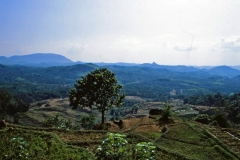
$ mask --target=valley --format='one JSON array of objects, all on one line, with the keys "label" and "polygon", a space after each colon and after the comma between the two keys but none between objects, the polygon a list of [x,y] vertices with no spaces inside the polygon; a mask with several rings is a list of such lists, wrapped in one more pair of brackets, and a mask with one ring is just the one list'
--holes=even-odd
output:
[{"label": "valley", "polygon": [[[22,138],[29,146],[39,146],[29,151],[32,159],[34,154],[37,159],[48,159],[54,157],[58,159],[86,159],[95,159],[98,152],[97,149],[110,133],[121,134],[127,139],[128,157],[133,156],[133,147],[142,142],[152,143],[156,148],[155,159],[240,159],[239,121],[240,107],[239,103],[240,96],[239,92],[240,84],[239,74],[237,70],[226,66],[222,67],[213,67],[209,70],[183,66],[163,66],[155,64],[129,65],[125,64],[120,66],[115,64],[98,66],[97,64],[81,64],[45,67],[31,66],[0,65],[0,86],[1,106],[7,105],[5,118],[7,122],[7,128],[0,130],[0,134],[7,140],[1,142],[0,147],[8,143],[12,144],[12,140],[16,140],[22,143]],[[123,88],[120,93],[125,95],[121,108],[115,107],[108,109],[104,115],[105,124],[101,124],[102,114],[99,110],[94,110],[87,107],[74,109],[70,106],[69,93],[70,89],[74,87],[76,80],[99,68],[106,68],[112,71]],[[53,146],[64,155],[60,156],[43,150],[49,150]],[[14,154],[6,151],[3,146],[2,153]],[[42,150],[37,154],[38,147]],[[167,119],[162,118],[167,114]],[[5,100],[10,102],[5,104]],[[65,153],[73,153],[68,155]]]}]

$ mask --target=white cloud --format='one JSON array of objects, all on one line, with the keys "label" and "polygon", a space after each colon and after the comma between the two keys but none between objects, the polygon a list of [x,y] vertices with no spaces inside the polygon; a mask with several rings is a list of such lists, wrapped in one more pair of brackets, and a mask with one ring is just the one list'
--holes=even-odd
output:
[{"label": "white cloud", "polygon": [[229,52],[235,52],[233,53],[240,52],[240,36],[230,36],[232,37],[223,38],[219,39],[221,40],[215,44],[212,49],[213,49],[213,51]]},{"label": "white cloud", "polygon": [[197,50],[197,47],[188,45],[184,46],[185,45],[177,45],[173,47],[174,50],[179,51],[187,52],[195,50]]},{"label": "white cloud", "polygon": [[73,46],[68,46],[70,47],[68,51],[67,52],[67,53],[72,54],[79,54],[83,53],[84,49],[85,49],[85,45],[84,44],[80,44],[76,43],[76,44],[71,45]]}]

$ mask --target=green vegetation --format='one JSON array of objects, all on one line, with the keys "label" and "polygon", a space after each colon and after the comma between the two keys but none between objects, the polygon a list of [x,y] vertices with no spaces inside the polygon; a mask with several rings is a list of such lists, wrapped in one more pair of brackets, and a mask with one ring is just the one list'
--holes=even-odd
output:
[{"label": "green vegetation", "polygon": [[130,159],[135,160],[144,160],[148,159],[151,160],[155,160],[155,149],[156,147],[150,142],[141,142],[137,144],[132,148],[131,147],[128,143],[126,139],[126,135],[115,133],[108,133],[108,136],[97,149],[97,151],[96,155],[99,159],[108,160]]},{"label": "green vegetation", "polygon": [[12,93],[7,90],[3,89],[4,90],[0,90],[0,119],[2,119],[7,115],[14,115],[19,112],[24,112],[28,111],[30,105],[17,98],[12,95]]},{"label": "green vegetation", "polygon": [[63,118],[58,114],[54,117],[50,116],[46,119],[44,121],[42,125],[44,126],[42,127],[51,127],[63,129],[78,129],[81,127],[77,126],[73,126],[72,122],[69,120],[67,120]]},{"label": "green vegetation", "polygon": [[163,107],[162,113],[160,114],[161,116],[160,120],[166,120],[164,121],[172,120],[172,118],[174,114],[171,108],[173,106],[170,106],[167,102]]},{"label": "green vegetation", "polygon": [[[240,122],[240,89],[239,77],[228,78],[219,76],[213,76],[202,72],[180,73],[167,70],[142,67],[130,67],[110,66],[106,69],[90,64],[72,66],[41,68],[18,66],[6,66],[0,65],[0,112],[2,116],[11,115],[31,109],[28,115],[16,114],[29,120],[38,110],[44,120],[42,128],[20,126],[7,124],[11,127],[0,131],[0,159],[98,159],[175,159],[239,159],[240,155],[239,150],[239,130],[224,127],[238,126]],[[193,104],[208,106],[218,110],[213,116],[200,114],[196,117],[194,122],[173,117],[172,107],[168,104],[162,107],[162,102],[159,107],[162,111],[160,115],[151,115],[151,122],[146,122],[150,119],[144,119],[139,118],[148,113],[147,109],[156,107],[155,101],[166,101],[173,98],[183,99],[185,104]],[[125,123],[124,120],[106,123],[106,128],[117,133],[108,133],[104,131],[91,131],[98,117],[97,112],[86,110],[84,106],[100,111],[102,124],[106,117],[112,120],[119,120],[126,115],[133,116],[137,124]],[[76,114],[67,107],[57,110],[58,105],[53,107],[48,103],[39,103],[34,106],[28,106],[30,102],[46,99],[63,98],[69,96],[71,105],[75,108],[80,107]],[[123,100],[123,91],[129,96],[139,96],[145,100],[140,102]],[[79,125],[75,127],[71,121],[60,116],[55,112],[61,112],[65,115],[74,115],[71,120],[78,119]],[[152,106],[142,107],[146,101]],[[82,76],[73,87],[70,91],[76,79]],[[52,114],[46,114],[42,112],[47,110]],[[118,80],[125,88],[118,84]],[[184,104],[180,104],[181,108],[184,108]],[[82,128],[86,130],[75,130]],[[58,100],[63,103],[63,99]],[[137,115],[139,111],[141,115]]]},{"label": "green vegetation", "polygon": [[89,114],[91,115],[86,115],[82,116],[80,120],[81,124],[81,127],[87,130],[93,129],[93,128],[96,123],[96,116],[93,114]]},{"label": "green vegetation", "polygon": [[123,86],[119,84],[116,78],[114,73],[109,70],[105,68],[101,68],[103,69],[97,69],[89,73],[85,76],[82,76],[82,78],[78,80],[76,85],[75,83],[75,87],[71,89],[69,96],[70,106],[73,106],[74,110],[78,107],[82,108],[84,107],[88,107],[94,110],[95,109],[101,112],[102,114],[102,125],[104,122],[105,116],[105,112],[113,107],[121,107],[122,105],[122,100],[124,99],[125,95],[123,94],[119,95],[120,90]]},{"label": "green vegetation", "polygon": [[[220,76],[210,75],[207,73],[202,71],[190,72],[176,72],[164,69],[133,66],[129,67],[123,66],[105,66],[113,72],[114,72],[119,82],[125,86],[121,91],[127,94],[125,95],[138,96],[149,99],[151,101],[166,101],[170,98],[179,98],[183,99],[190,96],[197,95],[215,94],[218,92],[224,95],[226,95],[239,92],[240,85],[238,77],[229,78]],[[0,65],[0,89],[4,88],[10,91],[12,94],[25,102],[29,103],[45,99],[54,98],[68,97],[69,91],[72,87],[76,79],[100,67],[92,64],[77,64],[79,65],[65,66],[60,66],[44,68],[20,66],[8,66]],[[174,89],[176,92],[173,94],[168,94]]]},{"label": "green vegetation", "polygon": [[[48,128],[23,127],[15,125],[11,125],[15,129],[7,129],[0,131],[0,135],[3,139],[0,143],[0,153],[4,153],[0,159],[6,159],[3,155],[8,155],[9,159],[20,159],[19,154],[30,159],[87,159],[107,159],[106,156],[117,159],[116,157],[122,156],[122,159],[146,159],[148,158],[165,160],[170,159],[221,159],[239,159],[240,155],[237,154],[237,145],[233,151],[227,145],[223,144],[227,141],[232,142],[228,137],[232,137],[224,131],[218,130],[215,128],[204,128],[197,124],[189,122],[180,122],[166,126],[166,132],[162,133],[154,131],[155,132],[150,131],[145,133],[131,131],[125,134],[113,133],[108,133],[104,131],[83,131]],[[81,146],[88,149],[84,149],[67,145]],[[218,139],[212,136],[211,133],[218,137],[219,136],[223,136]],[[227,131],[234,134],[231,130]],[[238,142],[236,138],[234,142]]]},{"label": "green vegetation", "polygon": [[33,159],[37,160],[42,159],[57,159],[61,160],[70,159],[88,159],[90,160],[95,159],[93,155],[88,151],[82,148],[78,147],[67,146],[67,145],[59,141],[55,135],[53,134],[22,129],[14,129],[12,130],[4,130],[0,131],[1,140],[0,143],[0,159],[10,160],[27,159]]},{"label": "green vegetation", "polygon": [[215,116],[211,118],[217,122],[218,122],[219,126],[224,127],[228,127],[231,125],[226,121],[230,121],[236,124],[239,124],[240,122],[240,93],[232,94],[228,96],[218,93],[214,95],[210,94],[204,95],[195,95],[188,97],[190,98],[185,98],[184,103],[187,103],[196,105],[200,105],[211,106],[215,107]]},{"label": "green vegetation", "polygon": [[96,156],[100,158],[101,159],[107,160],[107,159],[111,160],[115,160],[122,159],[127,156],[127,143],[128,143],[126,139],[125,140],[126,135],[110,133],[108,133],[108,136],[97,149],[97,151]]},{"label": "green vegetation", "polygon": [[210,119],[208,115],[206,114],[198,114],[194,119],[195,121],[205,124],[209,124],[210,123]]},{"label": "green vegetation", "polygon": [[[203,130],[199,125],[197,125],[190,123],[179,123],[181,124],[174,125],[170,125],[167,127],[168,129],[161,137],[156,140],[155,141],[155,145],[163,150],[165,150],[169,152],[172,156],[176,156],[176,159],[230,159],[239,159],[228,150],[222,148],[224,148],[221,143],[216,142],[214,138]],[[221,147],[221,152],[217,149]]]}]

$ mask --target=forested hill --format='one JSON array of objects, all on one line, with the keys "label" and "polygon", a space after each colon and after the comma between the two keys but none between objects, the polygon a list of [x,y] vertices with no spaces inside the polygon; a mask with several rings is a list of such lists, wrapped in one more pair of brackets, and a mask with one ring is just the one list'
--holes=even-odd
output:
[{"label": "forested hill", "polygon": [[[198,69],[183,72],[170,70],[165,68],[137,66],[122,66],[113,65],[109,66],[103,66],[114,72],[119,82],[124,85],[123,91],[128,95],[139,96],[153,100],[160,100],[175,97],[182,98],[189,95],[196,94],[202,94],[215,93],[219,92],[223,94],[237,93],[240,92],[240,80],[239,76],[229,77],[219,75],[215,75],[205,70]],[[26,66],[10,66],[0,65],[0,87],[10,90],[14,94],[28,101],[59,97],[64,97],[68,96],[69,89],[73,86],[77,79],[100,66],[92,64],[76,64],[78,65],[64,66],[59,66],[43,68]]]},{"label": "forested hill", "polygon": [[49,66],[53,66],[70,65],[74,63],[74,62],[67,58],[61,55],[52,53],[33,53],[35,54],[25,55],[17,55],[9,57],[0,56],[0,64],[9,65],[20,65],[33,66],[44,67]]}]

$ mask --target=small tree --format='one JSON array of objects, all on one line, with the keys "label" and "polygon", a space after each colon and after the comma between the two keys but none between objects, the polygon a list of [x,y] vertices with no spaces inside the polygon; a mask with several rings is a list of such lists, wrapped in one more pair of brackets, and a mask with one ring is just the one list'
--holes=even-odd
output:
[{"label": "small tree", "polygon": [[13,96],[12,93],[7,90],[3,89],[5,90],[1,90],[0,93],[0,119],[2,119],[9,113],[10,107],[11,109],[13,105],[14,106],[15,101]]},{"label": "small tree", "polygon": [[172,110],[170,105],[167,103],[163,106],[163,109],[161,115],[162,117],[159,119],[163,120],[167,120],[167,121],[171,119],[171,121],[174,114]]},{"label": "small tree", "polygon": [[104,123],[105,113],[105,112],[113,107],[118,107],[122,106],[122,101],[125,96],[124,94],[119,95],[120,90],[123,86],[119,84],[116,78],[114,73],[113,73],[109,70],[105,68],[100,68],[102,69],[97,69],[89,73],[85,76],[81,76],[83,77],[76,82],[78,83],[73,86],[75,87],[71,89],[69,95],[70,106],[73,106],[73,109],[76,109],[78,107],[88,107],[92,109],[96,109],[100,111],[102,114],[102,123]]}]

